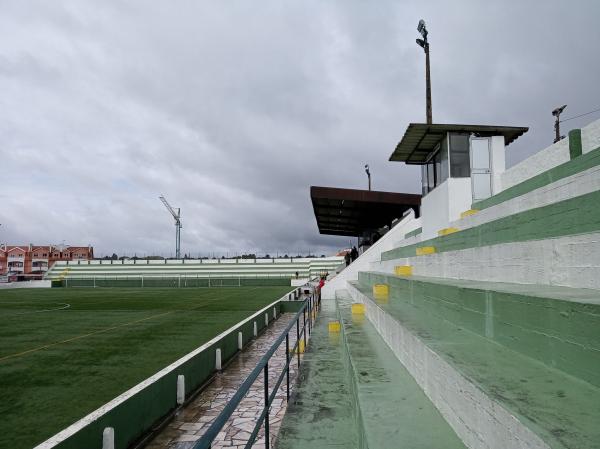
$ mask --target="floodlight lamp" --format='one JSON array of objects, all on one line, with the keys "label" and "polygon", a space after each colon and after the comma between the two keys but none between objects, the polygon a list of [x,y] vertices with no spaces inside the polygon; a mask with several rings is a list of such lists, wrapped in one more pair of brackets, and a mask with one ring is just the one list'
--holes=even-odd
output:
[{"label": "floodlight lamp", "polygon": [[425,48],[425,44],[426,45],[424,40],[422,39],[416,39],[416,43],[423,48]]},{"label": "floodlight lamp", "polygon": [[567,106],[568,105],[564,105],[562,106],[557,108],[552,111],[552,115],[558,117],[564,110]]},{"label": "floodlight lamp", "polygon": [[428,33],[428,32],[426,28],[425,23],[423,20],[421,20],[418,25],[417,29],[422,36],[426,41]]}]

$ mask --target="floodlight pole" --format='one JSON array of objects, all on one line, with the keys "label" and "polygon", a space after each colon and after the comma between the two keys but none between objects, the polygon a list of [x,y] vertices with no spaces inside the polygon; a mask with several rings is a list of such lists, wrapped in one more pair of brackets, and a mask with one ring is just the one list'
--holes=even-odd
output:
[{"label": "floodlight pole", "polygon": [[426,93],[427,101],[426,108],[427,120],[427,124],[432,124],[432,108],[431,89],[430,66],[430,60],[429,45],[426,41],[425,51],[426,57]]},{"label": "floodlight pole", "polygon": [[430,65],[430,56],[428,38],[428,32],[424,20],[420,20],[417,29],[424,39],[417,39],[417,44],[423,48],[426,56],[426,120],[427,124],[432,124],[432,111],[431,88]]},{"label": "floodlight pole", "polygon": [[558,142],[564,138],[564,136],[561,136],[560,131],[560,114],[563,112],[567,105],[563,105],[563,106],[557,108],[552,111],[552,115],[555,116],[555,122],[554,126],[555,132],[555,136],[554,143]]},{"label": "floodlight pole", "polygon": [[368,164],[365,164],[365,171],[368,177],[368,190],[371,191],[371,176]]}]

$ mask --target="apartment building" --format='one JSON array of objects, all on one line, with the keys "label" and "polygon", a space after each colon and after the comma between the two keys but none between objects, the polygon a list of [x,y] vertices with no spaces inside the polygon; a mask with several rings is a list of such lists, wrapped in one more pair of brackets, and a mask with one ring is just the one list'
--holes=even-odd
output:
[{"label": "apartment building", "polygon": [[93,259],[93,247],[89,246],[76,246],[54,245],[37,246],[32,244],[26,245],[8,245],[4,244],[0,246],[0,275],[8,276],[9,280],[34,279],[38,279],[42,277],[56,261],[88,260]]}]

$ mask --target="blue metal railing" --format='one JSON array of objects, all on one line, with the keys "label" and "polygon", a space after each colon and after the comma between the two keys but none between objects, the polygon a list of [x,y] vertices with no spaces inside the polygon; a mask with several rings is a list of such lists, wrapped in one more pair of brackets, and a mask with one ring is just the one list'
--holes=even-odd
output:
[{"label": "blue metal railing", "polygon": [[[315,297],[311,295],[273,344],[261,359],[205,433],[194,445],[192,449],[209,449],[213,441],[222,429],[261,373],[263,373],[264,397],[265,404],[245,447],[247,449],[251,448],[255,441],[264,422],[265,447],[270,449],[269,434],[269,409],[285,376],[286,380],[286,399],[290,400],[290,375],[289,370],[292,359],[289,352],[296,352],[297,356],[298,370],[300,366],[300,350],[299,345],[303,337],[304,348],[307,348],[307,329],[310,336],[315,312],[319,304]],[[269,361],[285,339],[286,347],[286,363],[274,386],[273,390],[269,393]],[[296,341],[294,346],[290,351],[289,334],[294,326],[296,327]],[[299,327],[302,319],[303,326]]]}]

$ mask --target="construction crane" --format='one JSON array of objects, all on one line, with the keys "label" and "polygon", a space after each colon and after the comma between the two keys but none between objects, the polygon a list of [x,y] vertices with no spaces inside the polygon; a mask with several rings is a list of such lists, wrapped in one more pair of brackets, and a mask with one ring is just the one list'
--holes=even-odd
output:
[{"label": "construction crane", "polygon": [[180,220],[181,216],[180,215],[180,208],[175,209],[169,204],[165,198],[161,194],[160,199],[167,209],[172,215],[175,221],[176,233],[176,259],[180,259],[180,232],[182,225]]}]

